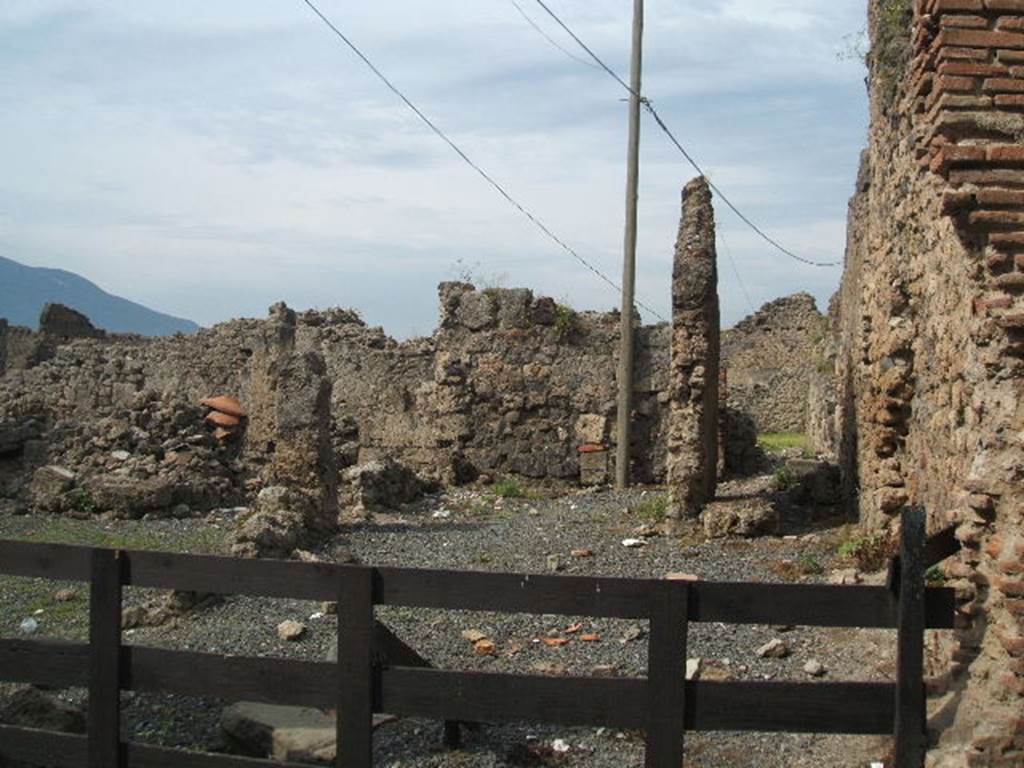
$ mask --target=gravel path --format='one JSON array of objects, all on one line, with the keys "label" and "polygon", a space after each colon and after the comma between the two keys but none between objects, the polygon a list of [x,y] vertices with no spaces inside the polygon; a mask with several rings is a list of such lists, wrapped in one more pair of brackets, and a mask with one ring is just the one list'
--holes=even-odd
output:
[{"label": "gravel path", "polygon": [[[545,499],[496,499],[480,491],[459,491],[424,501],[397,514],[350,528],[316,553],[333,560],[337,549],[348,547],[364,564],[544,573],[555,567],[565,574],[660,578],[670,572],[686,572],[707,580],[770,581],[822,579],[798,573],[830,568],[841,531],[827,528],[800,536],[706,542],[696,535],[680,539],[650,538],[642,549],[628,549],[621,544],[646,522],[628,510],[657,495],[658,491],[586,492]],[[613,620],[381,608],[377,616],[439,668],[558,675],[643,675],[646,668],[645,623]],[[440,747],[440,724],[406,719],[377,730],[374,765],[395,768],[466,766],[580,766],[608,768],[643,765],[643,745],[639,734],[589,728],[486,726],[467,735],[463,750],[448,753]],[[691,625],[688,656],[702,658],[707,675],[728,675],[740,680],[775,679],[809,680],[803,665],[813,658],[829,670],[822,680],[891,680],[893,633],[881,631],[711,625]],[[127,631],[127,642],[205,652],[320,659],[327,653],[334,635],[334,616],[318,616],[321,606],[309,602],[230,597],[165,627]],[[786,768],[805,766],[864,767],[885,753],[884,739],[776,734],[716,734],[687,734],[687,766]],[[124,716],[130,738],[174,746],[222,749],[218,726],[222,702],[125,693]],[[11,636],[32,605],[43,605],[39,635],[82,637],[85,598],[61,608],[44,599],[63,585],[32,586],[35,603],[30,606],[23,580],[0,579],[0,634]],[[130,535],[135,525],[157,533],[167,549],[210,533],[211,519],[104,524],[120,535]],[[275,628],[284,619],[304,620],[310,631],[300,642],[278,640]],[[22,537],[34,527],[30,518],[0,517],[0,537]],[[754,651],[773,638],[783,638],[793,652],[785,659],[760,659]],[[462,633],[474,629],[495,643],[496,656],[479,656]],[[541,641],[552,634],[570,641],[556,648]],[[226,530],[231,520],[211,520]],[[584,643],[582,635],[596,635],[600,639]]]}]

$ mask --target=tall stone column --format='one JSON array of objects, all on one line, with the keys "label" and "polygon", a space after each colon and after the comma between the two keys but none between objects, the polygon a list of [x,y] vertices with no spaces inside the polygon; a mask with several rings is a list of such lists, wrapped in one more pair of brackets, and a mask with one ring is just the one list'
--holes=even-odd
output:
[{"label": "tall stone column", "polygon": [[337,471],[333,455],[330,405],[332,385],[322,355],[313,351],[299,351],[295,348],[296,314],[281,303],[271,308],[271,315],[264,332],[263,346],[254,354],[249,385],[250,419],[247,435],[248,451],[262,463],[261,478],[265,487],[281,487],[304,494],[310,502],[305,523],[308,528],[318,531],[331,531],[337,523]]},{"label": "tall stone column", "polygon": [[719,414],[720,332],[714,217],[711,192],[706,180],[702,177],[689,182],[683,190],[681,224],[674,257],[672,288],[672,356],[670,369],[667,474],[671,500],[666,527],[669,533],[677,532],[684,518],[697,516],[705,503],[714,497],[717,479]]}]

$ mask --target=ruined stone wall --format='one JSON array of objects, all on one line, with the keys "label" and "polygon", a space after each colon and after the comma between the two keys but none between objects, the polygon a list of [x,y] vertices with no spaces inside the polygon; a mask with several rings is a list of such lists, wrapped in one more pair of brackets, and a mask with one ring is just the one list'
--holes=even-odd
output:
[{"label": "ruined stone wall", "polygon": [[[945,569],[961,597],[952,684],[935,724],[944,726],[934,758],[940,766],[1024,765],[1020,712],[1024,702],[1024,596],[1022,457],[1022,307],[1024,232],[1023,114],[1024,4],[1021,0],[917,0],[901,18],[898,2],[872,2],[871,131],[850,213],[848,248],[837,323],[840,445],[847,489],[859,489],[857,507],[862,523],[872,528],[894,528],[895,515],[906,501],[926,505],[932,531],[954,522],[966,550]],[[899,56],[908,47],[913,60],[904,72]]]},{"label": "ruined stone wall", "polygon": [[757,312],[722,333],[722,359],[727,375],[728,406],[752,417],[759,432],[806,432],[808,427],[808,397],[812,381],[825,361],[821,351],[822,342],[826,334],[827,320],[818,310],[813,297],[804,292],[767,303]]},{"label": "ruined stone wall", "polygon": [[[583,475],[587,483],[603,483],[611,470],[609,420],[614,418],[617,314],[578,313],[525,290],[477,290],[466,284],[444,284],[441,289],[441,324],[433,337],[399,343],[361,321],[355,313],[339,309],[299,314],[294,329],[296,351],[320,354],[332,385],[331,412],[340,467],[390,455],[445,481],[462,481],[481,473],[576,479]],[[232,395],[245,403],[251,399],[255,358],[277,326],[274,320],[234,320],[192,335],[160,338],[120,337],[81,339],[52,344],[45,335],[24,330],[25,348],[48,344],[48,359],[34,360],[22,354],[0,382],[0,419],[39,417],[50,422],[106,415],[131,404],[138,393],[148,391],[193,403],[214,394]],[[665,325],[639,329],[637,340],[635,478],[655,482],[664,478],[665,443],[661,425],[668,357],[668,335]]]},{"label": "ruined stone wall", "polygon": [[0,360],[4,361],[0,369],[0,376],[4,372],[10,370],[18,370],[30,367],[52,356],[54,352],[54,346],[47,342],[42,335],[26,327],[9,325],[3,320],[4,327],[0,335]]},{"label": "ruined stone wall", "polygon": [[[397,364],[408,377],[385,393],[392,407],[360,413],[367,406],[355,404],[361,442],[367,452],[383,451],[417,464],[437,465],[439,457],[447,457],[438,469],[446,476],[464,471],[575,479],[585,473],[589,482],[604,482],[612,470],[610,422],[614,419],[618,333],[618,314],[579,313],[523,289],[479,291],[464,283],[442,284],[440,327],[431,341],[405,344]],[[634,476],[640,481],[656,481],[664,477],[664,442],[660,393],[665,390],[669,338],[664,327],[640,328],[637,341],[636,404]]]}]

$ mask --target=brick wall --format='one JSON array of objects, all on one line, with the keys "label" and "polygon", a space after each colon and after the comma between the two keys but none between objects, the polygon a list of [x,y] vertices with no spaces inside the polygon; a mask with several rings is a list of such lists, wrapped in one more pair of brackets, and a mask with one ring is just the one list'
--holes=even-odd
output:
[{"label": "brick wall", "polygon": [[851,210],[847,256],[838,321],[841,451],[848,488],[855,490],[862,523],[874,529],[893,525],[893,514],[906,502],[925,504],[933,529],[954,523],[965,548],[960,558],[946,564],[946,575],[960,596],[957,639],[939,667],[953,672],[935,687],[931,708],[936,734],[931,766],[1024,766],[1024,578],[1024,289],[1024,0],[916,0],[906,37],[912,48],[911,64],[892,91],[883,80],[895,71],[878,41],[893,32],[892,0],[872,0],[871,11],[876,54],[871,58],[871,132]]}]

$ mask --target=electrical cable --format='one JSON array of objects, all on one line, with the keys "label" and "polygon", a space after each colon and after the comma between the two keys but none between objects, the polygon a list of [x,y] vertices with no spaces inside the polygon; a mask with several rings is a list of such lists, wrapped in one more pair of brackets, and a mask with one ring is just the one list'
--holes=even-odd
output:
[{"label": "electrical cable", "polygon": [[[587,269],[621,295],[623,291],[621,287],[550,230],[544,223],[519,202],[500,184],[477,164],[400,90],[372,62],[311,0],[302,0],[339,39],[360,58],[367,67],[412,111],[467,164],[474,170],[510,204],[526,217],[543,233]],[[636,299],[635,304],[661,320],[667,321],[662,315]]]},{"label": "electrical cable", "polygon": [[[541,7],[604,71],[614,79],[630,94],[640,99],[642,105],[661,129],[689,163],[701,176],[707,177],[702,168],[676,137],[648,99],[637,93],[586,44],[543,0],[535,0]],[[798,255],[783,246],[771,237],[740,210],[709,178],[708,185],[728,207],[750,228],[775,249],[794,260],[807,265],[817,267],[835,267],[842,266],[842,262],[817,262]]]}]

